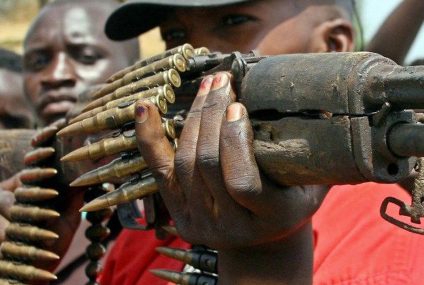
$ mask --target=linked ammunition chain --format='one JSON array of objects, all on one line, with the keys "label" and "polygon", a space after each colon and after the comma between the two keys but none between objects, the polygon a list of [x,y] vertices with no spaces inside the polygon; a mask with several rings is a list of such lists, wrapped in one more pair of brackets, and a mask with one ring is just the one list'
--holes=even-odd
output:
[{"label": "linked ammunition chain", "polygon": [[[10,216],[11,222],[6,229],[6,240],[1,243],[0,249],[2,257],[0,261],[0,284],[23,284],[41,281],[52,281],[56,279],[55,275],[47,271],[37,268],[32,264],[36,261],[46,262],[58,260],[59,256],[52,252],[43,249],[43,242],[57,239],[59,236],[54,232],[44,229],[42,224],[48,221],[53,221],[61,215],[54,210],[43,206],[51,200],[57,197],[59,193],[53,189],[47,189],[37,185],[41,180],[52,177],[56,174],[56,170],[48,168],[44,169],[34,167],[30,169],[25,170],[21,177],[21,181],[25,184],[15,190],[15,195],[16,203],[10,208]],[[25,161],[30,162],[36,156],[42,156],[51,151],[48,149],[45,151],[27,153]]]},{"label": "linked ammunition chain", "polygon": [[188,285],[198,285],[202,284],[209,285],[216,285],[218,282],[217,267],[218,253],[203,246],[195,246],[189,250],[165,247],[158,247],[156,250],[164,256],[186,263],[186,268],[189,266],[191,270],[186,270],[183,272],[179,272],[157,269],[151,271],[154,275],[160,278],[177,284]]},{"label": "linked ammunition chain", "polygon": [[[86,276],[88,277],[88,281],[85,285],[98,285],[97,280],[98,275],[101,271],[102,267],[100,261],[106,252],[106,248],[104,244],[105,239],[110,235],[110,229],[103,223],[110,218],[113,212],[109,207],[105,209],[87,213],[86,218],[91,224],[86,230],[85,235],[90,242],[86,249],[86,257],[88,258],[89,262],[85,269]],[[95,198],[108,192],[113,191],[113,185],[108,183],[102,183],[104,184],[92,186],[85,192],[84,199],[86,201],[90,201]]]}]

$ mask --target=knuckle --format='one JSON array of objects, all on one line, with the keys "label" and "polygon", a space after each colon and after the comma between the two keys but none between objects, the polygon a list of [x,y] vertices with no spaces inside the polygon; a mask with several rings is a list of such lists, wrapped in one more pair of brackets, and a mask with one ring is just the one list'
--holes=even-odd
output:
[{"label": "knuckle", "polygon": [[191,110],[190,111],[187,115],[187,119],[197,119],[201,118],[202,110],[201,108],[195,108]]},{"label": "knuckle", "polygon": [[196,156],[196,164],[200,169],[205,170],[218,167],[219,165],[219,152],[214,150],[209,147],[204,147],[206,148],[199,148],[199,149]]},{"label": "knuckle", "polygon": [[177,150],[175,160],[175,166],[177,174],[178,175],[184,175],[193,172],[193,156],[187,151]]},{"label": "knuckle", "polygon": [[237,176],[233,178],[230,178],[226,179],[226,182],[228,189],[236,195],[248,197],[256,196],[261,193],[262,189],[259,179],[254,175],[244,174],[246,175]]},{"label": "knuckle", "polygon": [[154,174],[159,181],[161,181],[165,182],[170,180],[172,176],[172,166],[170,165],[168,160],[164,160],[158,159],[155,161],[155,165],[151,165],[150,169]]}]

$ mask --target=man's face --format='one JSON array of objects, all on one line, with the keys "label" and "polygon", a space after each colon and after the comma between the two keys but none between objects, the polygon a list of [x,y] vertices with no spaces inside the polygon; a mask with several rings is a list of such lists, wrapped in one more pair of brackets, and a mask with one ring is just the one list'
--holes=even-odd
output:
[{"label": "man's face", "polygon": [[97,2],[72,4],[71,2],[51,6],[44,10],[30,31],[24,46],[24,84],[26,95],[31,99],[42,122],[48,124],[64,116],[74,105],[78,95],[90,86],[98,83],[102,83],[113,73],[129,64],[125,50],[120,44],[107,39],[103,31],[103,25],[112,8],[102,5]]},{"label": "man's face", "polygon": [[5,69],[0,69],[0,129],[23,128],[31,128],[32,116],[31,108],[23,94],[22,75]]},{"label": "man's face", "polygon": [[197,47],[206,46],[212,50],[218,50],[222,52],[240,51],[245,52],[259,48],[263,54],[277,54],[307,52],[309,48],[310,36],[310,21],[306,20],[304,14],[308,11],[299,12],[295,1],[277,0],[269,0],[267,1],[252,1],[246,4],[215,8],[199,9],[177,9],[174,15],[170,16],[160,27],[163,38],[169,48],[188,42]]}]

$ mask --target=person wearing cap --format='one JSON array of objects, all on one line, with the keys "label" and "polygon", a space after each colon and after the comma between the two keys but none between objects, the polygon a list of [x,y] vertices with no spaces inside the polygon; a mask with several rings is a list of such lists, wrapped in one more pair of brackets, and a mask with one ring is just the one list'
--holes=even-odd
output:
[{"label": "person wearing cap", "polygon": [[[158,129],[156,109],[146,102],[138,102],[136,118],[138,139],[142,153],[162,187],[161,193],[183,239],[195,244],[203,244],[219,250],[219,284],[310,284],[312,271],[314,284],[420,284],[423,276],[414,266],[422,262],[423,254],[418,253],[422,238],[387,224],[379,215],[380,202],[388,195],[407,201],[409,194],[397,185],[383,185],[372,183],[334,186],[313,219],[313,231],[310,227],[311,216],[319,206],[326,193],[325,189],[291,189],[273,184],[261,177],[253,158],[251,144],[251,132],[245,108],[240,104],[232,102],[226,110],[224,120],[214,114],[216,105],[228,105],[219,100],[229,99],[232,92],[227,74],[220,73],[213,77],[207,77],[198,93],[180,139],[180,146],[175,157],[158,134],[151,130]],[[129,1],[116,10],[107,21],[105,30],[110,39],[121,40],[136,36],[158,25],[168,49],[189,41],[194,46],[205,46],[213,50],[224,52],[257,50],[268,55],[292,53],[353,51],[354,41],[352,21],[354,2],[346,0],[286,1],[277,0],[259,1],[178,1],[161,0],[157,1]],[[104,271],[101,284],[167,284],[148,277],[146,269],[158,267],[160,257],[144,244],[155,244],[153,234],[124,231],[118,240]],[[219,149],[219,134],[232,141]],[[314,263],[312,268],[312,246],[314,251]]]},{"label": "person wearing cap", "polygon": [[[390,195],[404,200],[410,196],[396,185],[387,186],[371,183],[355,186],[334,186],[314,218],[312,230],[311,218],[327,193],[326,188],[317,186],[289,187],[274,184],[261,175],[254,161],[251,144],[252,135],[246,112],[241,104],[231,103],[233,92],[228,74],[221,73],[206,78],[196,98],[180,139],[180,146],[174,162],[174,154],[164,142],[161,133],[157,133],[158,114],[153,106],[145,102],[138,102],[136,110],[137,136],[143,156],[149,163],[161,187],[161,193],[183,239],[194,244],[203,244],[219,250],[219,284],[311,284],[313,273],[314,284],[420,284],[422,277],[413,266],[422,262],[420,239],[381,220],[378,215],[379,199]],[[187,42],[224,52],[257,50],[264,54],[349,51],[353,50],[354,36],[352,25],[352,2],[347,0],[251,0],[219,0],[215,1],[197,0],[160,0],[142,1],[126,2],[112,14],[106,24],[105,30],[110,39],[121,40],[134,37],[158,25],[168,48]],[[123,285],[168,284],[152,276],[148,270],[155,268],[183,270],[183,263],[166,265],[169,259],[159,257],[154,248],[159,245],[188,248],[189,244],[176,237],[157,242],[153,232],[139,232],[124,230],[118,239],[106,263],[100,281],[101,285],[116,284]],[[230,142],[219,150],[219,134]],[[225,113],[224,119],[216,114]]]}]

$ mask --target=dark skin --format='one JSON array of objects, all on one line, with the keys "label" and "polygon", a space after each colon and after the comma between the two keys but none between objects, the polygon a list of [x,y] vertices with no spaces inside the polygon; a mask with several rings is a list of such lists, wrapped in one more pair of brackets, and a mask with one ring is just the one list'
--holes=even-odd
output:
[{"label": "dark skin", "polygon": [[399,64],[403,64],[406,57],[421,27],[424,20],[424,2],[419,0],[405,0],[399,5],[385,21],[367,47],[366,50],[378,53],[393,60]]},{"label": "dark skin", "polygon": [[135,52],[130,47],[131,43],[116,43],[107,39],[103,32],[102,24],[115,6],[112,2],[99,5],[98,1],[90,2],[81,1],[77,6],[71,1],[49,6],[42,11],[30,30],[24,44],[24,83],[26,95],[31,99],[41,120],[44,125],[51,123],[65,115],[74,105],[77,99],[78,95],[94,84],[102,83],[114,72],[131,64],[130,58]]},{"label": "dark skin", "polygon": [[[179,147],[175,155],[160,128],[159,114],[154,106],[144,101],[137,102],[136,129],[140,150],[160,184],[161,194],[182,237],[189,242],[206,245],[219,250],[219,278],[221,284],[312,284],[312,236],[310,220],[325,196],[327,188],[323,186],[286,187],[272,183],[261,175],[254,159],[252,143],[253,134],[244,105],[235,102],[235,92],[226,73],[220,73],[204,80],[192,106],[179,141]],[[244,52],[255,48],[264,54],[307,52],[351,51],[353,47],[352,26],[337,7],[321,5],[307,5],[300,2],[272,0],[268,1],[254,1],[249,4],[207,9],[180,9],[160,27],[168,49],[183,42],[226,52],[237,50]]]},{"label": "dark skin", "polygon": [[31,107],[24,96],[23,91],[22,74],[5,69],[0,68],[0,129],[25,128],[30,128],[32,125],[33,117]]}]

